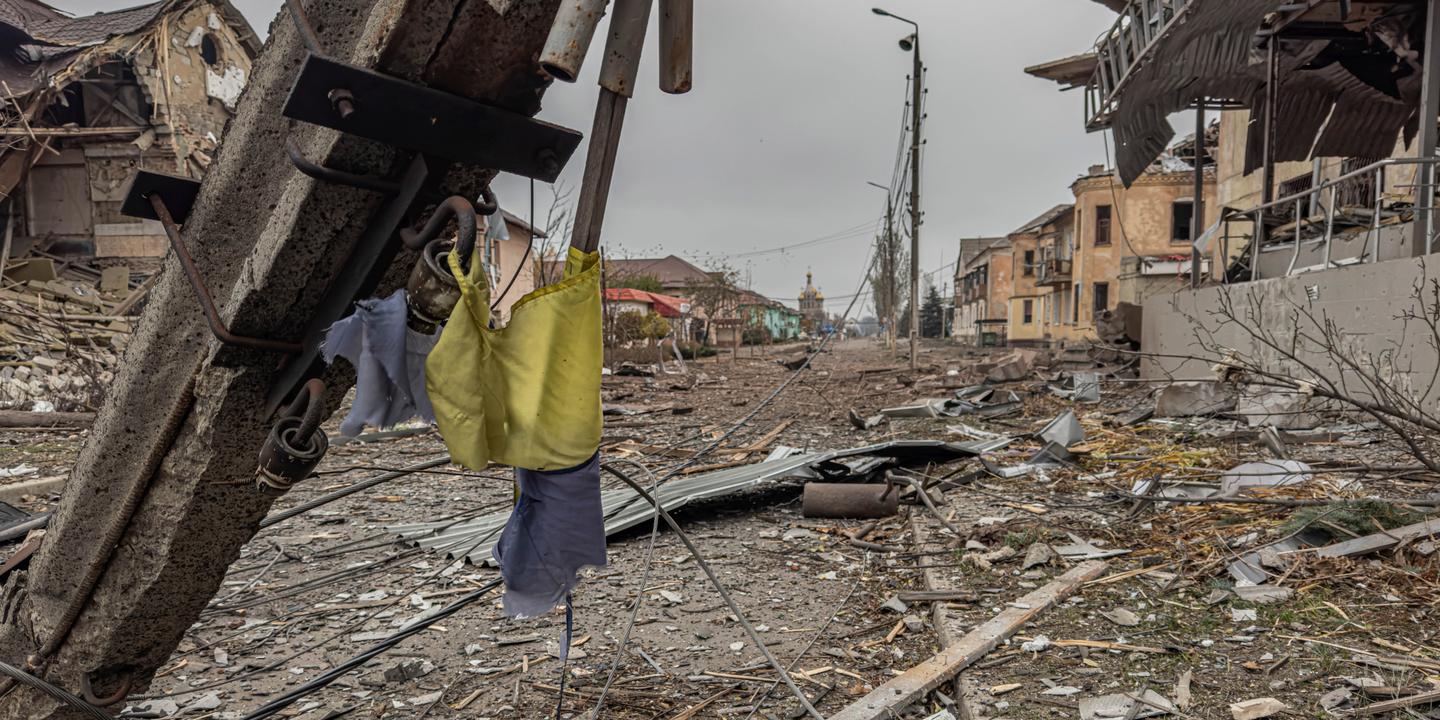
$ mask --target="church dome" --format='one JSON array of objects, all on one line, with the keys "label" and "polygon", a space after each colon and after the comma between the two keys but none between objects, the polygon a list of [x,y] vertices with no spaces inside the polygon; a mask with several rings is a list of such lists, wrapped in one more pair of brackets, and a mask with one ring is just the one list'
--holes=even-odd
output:
[{"label": "church dome", "polygon": [[807,271],[807,282],[798,299],[803,302],[812,300],[817,301],[823,300],[824,296],[813,284],[813,274]]}]

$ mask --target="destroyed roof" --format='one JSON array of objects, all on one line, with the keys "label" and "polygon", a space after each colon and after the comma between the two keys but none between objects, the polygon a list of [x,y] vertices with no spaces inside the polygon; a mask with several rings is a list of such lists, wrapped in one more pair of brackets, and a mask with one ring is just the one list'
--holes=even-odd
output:
[{"label": "destroyed roof", "polygon": [[668,287],[707,284],[712,280],[710,275],[695,265],[673,254],[663,258],[621,259],[605,259],[606,271],[616,278],[653,277],[663,286]]},{"label": "destroyed roof", "polygon": [[[1263,41],[1276,43],[1277,69],[1285,84],[1275,115],[1275,161],[1307,160],[1313,157],[1388,157],[1402,134],[1407,142],[1413,134],[1422,78],[1410,38],[1424,35],[1423,15],[1413,3],[1383,0],[1348,18],[1335,13],[1334,4],[1302,3],[1276,8],[1280,3],[1251,0],[1190,0],[1169,6],[1161,22],[1133,23],[1124,15],[1100,38],[1095,50],[1107,72],[1093,74],[1086,90],[1086,125],[1089,130],[1111,129],[1115,135],[1118,176],[1127,187],[1140,177],[1176,134],[1167,116],[1190,107],[1197,96],[1262,113],[1267,65],[1256,45]],[[1246,173],[1260,165],[1260,123],[1252,123],[1246,149]],[[1293,25],[1294,37],[1285,35]]]},{"label": "destroyed roof", "polygon": [[1098,55],[1093,51],[1083,53],[1026,67],[1024,72],[1033,76],[1054,81],[1067,88],[1085,86],[1093,75],[1098,62]]},{"label": "destroyed roof", "polygon": [[[20,95],[46,85],[49,75],[58,71],[67,57],[85,48],[101,44],[113,38],[137,33],[154,23],[167,12],[182,7],[176,0],[168,0],[112,11],[74,17],[36,0],[0,0],[0,46],[8,47],[9,53],[0,53],[0,72],[9,85],[11,94]],[[211,0],[253,60],[259,52],[261,43],[246,19],[228,0]]]},{"label": "destroyed roof", "polygon": [[1045,226],[1054,222],[1064,216],[1072,213],[1075,205],[1067,203],[1057,205],[1009,234],[1010,236],[1038,232]]},{"label": "destroyed roof", "polygon": [[[96,44],[112,37],[132,33],[146,26],[166,7],[165,1],[125,9],[77,17],[68,17],[41,3],[23,0],[3,0],[5,24],[28,37],[31,42],[24,44],[78,47]],[[44,17],[45,10],[54,14],[49,17]]]},{"label": "destroyed roof", "polygon": [[962,275],[971,270],[973,263],[999,249],[1008,249],[1010,245],[1009,237],[991,237],[987,238],[961,238],[961,256],[957,266],[957,275]]}]

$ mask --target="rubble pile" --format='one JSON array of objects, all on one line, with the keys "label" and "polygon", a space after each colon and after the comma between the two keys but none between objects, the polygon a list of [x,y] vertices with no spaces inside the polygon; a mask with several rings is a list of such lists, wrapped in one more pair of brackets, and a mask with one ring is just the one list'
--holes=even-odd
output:
[{"label": "rubble pile", "polygon": [[0,286],[0,409],[51,411],[97,410],[105,388],[113,381],[115,367],[132,330],[131,313],[142,290],[131,280],[129,268],[122,266],[99,270],[82,265],[58,263],[52,258],[38,257],[11,263]]},{"label": "rubble pile", "polygon": [[[950,347],[927,347],[916,370],[863,340],[820,352],[781,396],[733,433],[727,432],[794,371],[781,364],[793,351],[689,363],[683,368],[614,367],[602,382],[607,414],[601,458],[644,484],[667,477],[657,492],[774,654],[825,718],[1251,718],[1313,716],[1435,717],[1440,707],[1440,651],[1430,634],[1440,570],[1434,478],[1386,428],[1365,418],[1229,381],[1201,387],[1142,380],[1129,368],[1006,350],[969,358]],[[190,713],[235,719],[441,611],[497,576],[487,564],[487,527],[514,502],[510,471],[467,472],[444,466],[444,445],[428,426],[412,426],[338,442],[316,474],[281,500],[204,613],[143,697],[126,703],[135,718]],[[561,661],[562,614],[509,622],[495,603],[469,606],[293,706],[294,716],[529,718],[586,714],[602,696],[612,718],[801,717],[803,712],[674,532],[661,531],[650,545],[650,517],[624,486],[607,478],[604,492],[614,506],[607,567],[588,570],[574,596],[574,641]],[[53,474],[64,457],[18,451],[7,460],[0,467],[26,461],[32,474]],[[373,484],[364,482],[417,463],[428,468]],[[357,491],[326,504],[305,507],[349,488]],[[40,498],[23,509],[37,514],[50,506]],[[615,683],[602,690],[618,656]]]}]

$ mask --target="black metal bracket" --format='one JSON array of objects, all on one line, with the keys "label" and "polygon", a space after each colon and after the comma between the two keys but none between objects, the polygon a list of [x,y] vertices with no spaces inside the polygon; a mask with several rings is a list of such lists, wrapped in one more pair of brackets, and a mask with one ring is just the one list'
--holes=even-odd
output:
[{"label": "black metal bracket", "polygon": [[163,221],[155,211],[150,198],[155,195],[161,199],[174,223],[183,224],[190,214],[199,192],[200,182],[191,178],[143,170],[139,170],[131,179],[120,210],[123,215],[145,219]]},{"label": "black metal bracket", "polygon": [[306,58],[282,110],[287,117],[455,162],[503,171],[548,182],[555,181],[583,137],[580,132],[324,57],[311,52]]}]

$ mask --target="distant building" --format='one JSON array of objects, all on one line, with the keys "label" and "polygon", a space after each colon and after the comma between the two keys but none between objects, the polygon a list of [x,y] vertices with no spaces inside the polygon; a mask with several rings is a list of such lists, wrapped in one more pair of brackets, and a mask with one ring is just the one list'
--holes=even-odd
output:
[{"label": "distant building", "polygon": [[657,314],[669,320],[676,339],[686,342],[693,340],[694,323],[701,320],[693,317],[691,303],[684,298],[628,288],[606,288],[604,296],[606,309],[613,315],[625,313]]},{"label": "distant building", "polygon": [[[547,238],[547,234],[502,208],[497,215],[491,217],[485,239],[485,252],[490,264],[493,302],[496,313],[501,323],[508,321],[511,308],[518,300],[538,287],[537,276],[539,265],[534,256],[533,244],[535,240]],[[496,222],[497,217],[503,221]]]},{"label": "distant building", "polygon": [[1006,337],[1008,309],[1012,288],[1013,266],[1009,239],[1004,237],[994,238],[965,238],[961,240],[961,257],[957,265],[955,284],[953,336],[957,341],[977,345],[988,339],[1001,345]]},{"label": "distant building", "polygon": [[824,295],[813,285],[813,273],[806,271],[806,284],[798,298],[798,308],[806,329],[813,332],[819,331],[826,325],[826,317],[824,309]]},{"label": "distant building", "polygon": [[713,275],[674,254],[661,258],[605,259],[606,285],[613,287],[624,286],[630,281],[646,278],[655,279],[664,293],[688,298],[697,287],[702,287],[714,282]]},{"label": "distant building", "polygon": [[802,330],[802,313],[786,306],[779,302],[748,290],[742,290],[739,294],[738,303],[739,313],[747,329],[764,329],[767,340],[777,342],[783,342],[796,339]]}]

